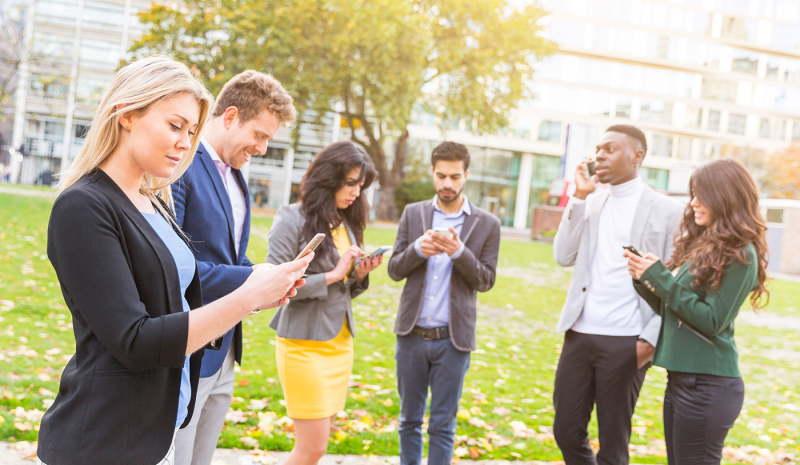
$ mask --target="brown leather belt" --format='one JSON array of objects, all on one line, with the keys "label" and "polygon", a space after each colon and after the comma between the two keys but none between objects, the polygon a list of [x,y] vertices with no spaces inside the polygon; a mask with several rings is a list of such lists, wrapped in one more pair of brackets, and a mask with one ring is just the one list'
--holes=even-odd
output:
[{"label": "brown leather belt", "polygon": [[426,327],[415,326],[410,334],[421,337],[423,340],[428,341],[445,339],[449,338],[449,331],[448,327],[425,328]]}]

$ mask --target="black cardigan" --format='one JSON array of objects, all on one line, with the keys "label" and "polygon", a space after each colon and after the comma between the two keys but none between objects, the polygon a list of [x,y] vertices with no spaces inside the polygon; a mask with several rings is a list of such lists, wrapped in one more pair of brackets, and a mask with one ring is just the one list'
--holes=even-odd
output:
[{"label": "black cardigan", "polygon": [[[182,371],[187,344],[189,324],[188,312],[182,312],[179,277],[171,253],[143,216],[113,180],[99,169],[82,178],[58,196],[54,204],[49,223],[47,252],[58,277],[66,304],[73,316],[76,351],[63,372],[57,397],[42,419],[38,445],[38,457],[49,465],[91,465],[95,464],[140,465],[155,464],[167,455],[174,433]],[[203,350],[191,355],[190,367],[192,392],[188,416],[182,426],[186,426],[192,417]],[[192,309],[203,305],[198,272],[184,295]]]}]

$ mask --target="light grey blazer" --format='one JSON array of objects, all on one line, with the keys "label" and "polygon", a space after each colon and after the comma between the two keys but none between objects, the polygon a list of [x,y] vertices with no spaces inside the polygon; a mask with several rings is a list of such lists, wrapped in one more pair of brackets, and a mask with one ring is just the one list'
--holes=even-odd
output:
[{"label": "light grey blazer", "polygon": [[[334,269],[340,256],[334,248],[333,253],[317,254],[305,273],[309,276],[305,285],[297,289],[297,296],[290,299],[290,303],[279,308],[269,325],[276,330],[279,337],[304,340],[327,341],[337,336],[341,330],[346,317],[350,333],[355,337],[351,299],[356,297],[367,289],[369,282],[368,276],[363,283],[359,283],[354,270],[345,282],[339,281],[327,286],[325,273]],[[268,254],[265,262],[277,265],[294,260],[308,242],[301,236],[305,220],[298,203],[279,208],[268,236]],[[350,226],[345,223],[350,242],[355,245],[356,241]]]},{"label": "light grey blazer", "polygon": [[[583,310],[586,294],[591,278],[591,263],[597,243],[597,235],[601,211],[609,195],[609,190],[605,189],[589,195],[584,203],[576,203],[571,199],[565,210],[554,241],[554,254],[556,262],[562,266],[574,266],[573,277],[557,327],[557,331],[564,332],[570,329],[578,319]],[[631,233],[631,244],[642,253],[652,252],[665,261],[670,258],[673,250],[673,240],[681,221],[686,206],[655,191],[646,185],[636,210]],[[639,295],[639,306],[644,327],[640,337],[655,347],[658,341],[661,319]]]}]

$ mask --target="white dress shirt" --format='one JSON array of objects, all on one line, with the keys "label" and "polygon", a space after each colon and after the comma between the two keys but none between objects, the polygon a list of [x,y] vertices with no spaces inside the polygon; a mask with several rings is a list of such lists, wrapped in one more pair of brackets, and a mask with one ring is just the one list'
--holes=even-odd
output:
[{"label": "white dress shirt", "polygon": [[247,205],[244,193],[231,170],[231,167],[223,162],[209,142],[201,135],[201,142],[208,152],[219,172],[227,191],[231,203],[234,220],[234,241],[236,254],[238,258],[242,233],[246,216]]}]

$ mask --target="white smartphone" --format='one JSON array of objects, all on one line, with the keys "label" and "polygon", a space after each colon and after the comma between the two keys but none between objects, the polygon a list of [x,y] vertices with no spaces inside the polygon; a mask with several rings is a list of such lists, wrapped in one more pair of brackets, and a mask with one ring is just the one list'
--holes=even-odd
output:
[{"label": "white smartphone", "polygon": [[438,228],[433,228],[433,232],[437,234],[439,234],[448,238],[452,238],[452,234],[449,229],[450,228],[444,227],[436,227]]},{"label": "white smartphone", "polygon": [[321,243],[325,239],[326,235],[323,233],[317,233],[298,255],[295,260],[297,260],[303,257],[316,249]]}]

